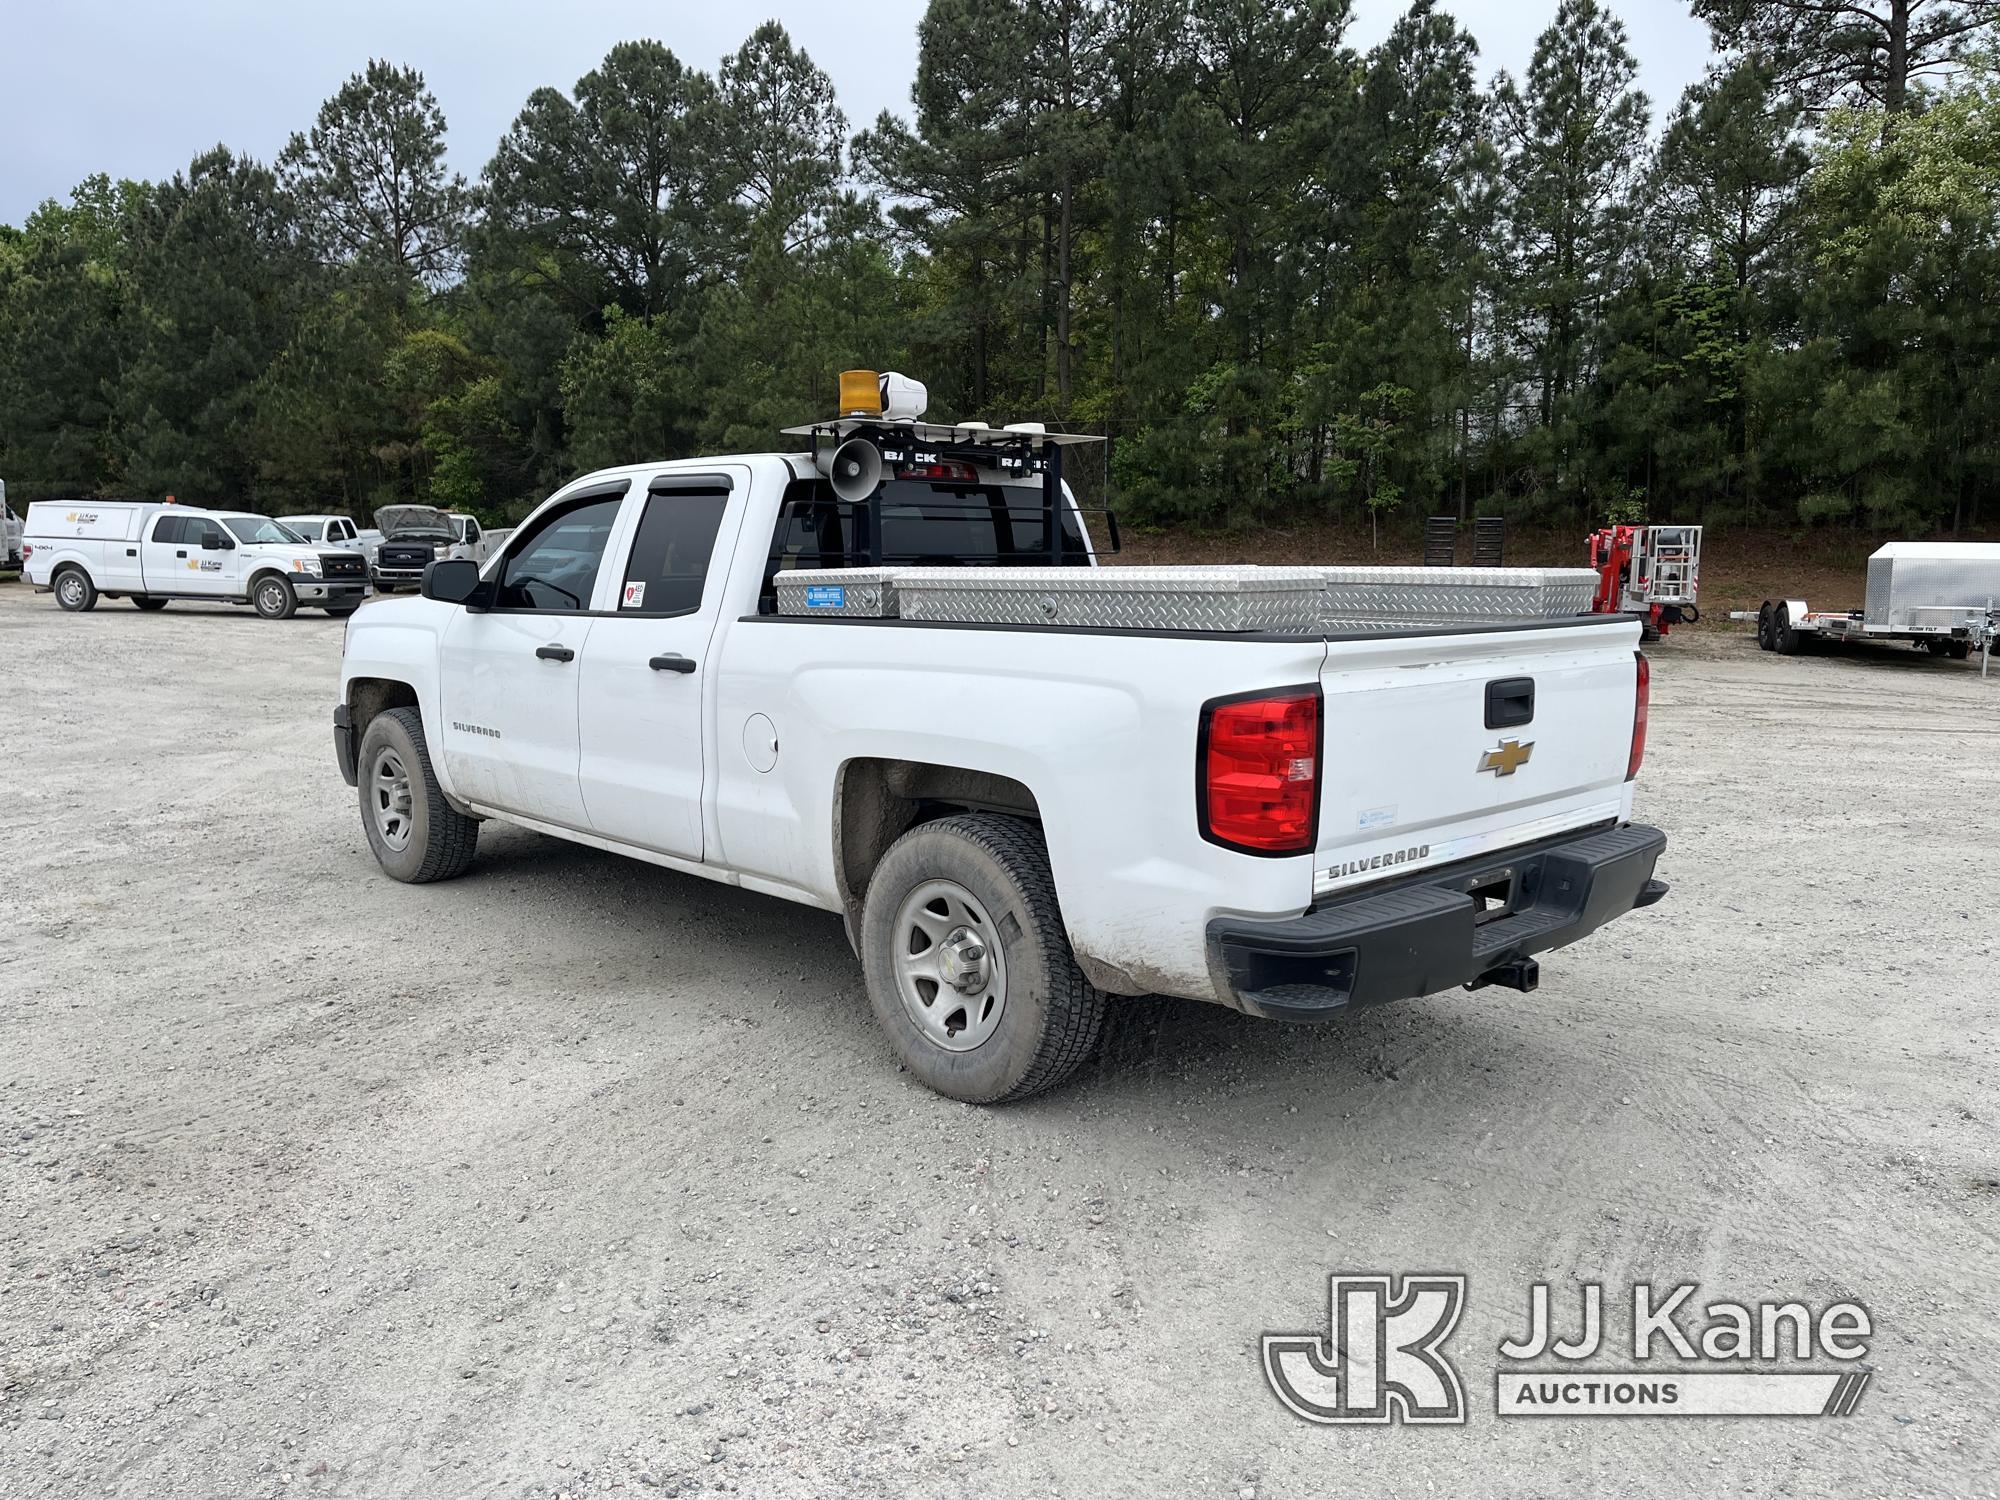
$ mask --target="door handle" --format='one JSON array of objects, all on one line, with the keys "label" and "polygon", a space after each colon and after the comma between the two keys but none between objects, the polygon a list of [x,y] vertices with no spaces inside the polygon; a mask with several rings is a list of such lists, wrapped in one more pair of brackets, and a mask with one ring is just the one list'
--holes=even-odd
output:
[{"label": "door handle", "polygon": [[648,664],[654,671],[667,671],[685,674],[694,672],[697,665],[695,661],[677,653],[667,653],[651,657]]},{"label": "door handle", "polygon": [[185,559],[188,555],[185,550],[178,550],[176,553],[176,557],[180,559]]},{"label": "door handle", "polygon": [[572,661],[576,653],[571,649],[559,644],[538,646],[535,651],[536,658],[565,663]]}]

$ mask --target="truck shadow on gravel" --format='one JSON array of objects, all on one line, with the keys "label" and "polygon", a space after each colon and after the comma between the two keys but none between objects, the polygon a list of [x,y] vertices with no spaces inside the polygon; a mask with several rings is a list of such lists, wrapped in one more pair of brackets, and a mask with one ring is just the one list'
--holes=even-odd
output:
[{"label": "truck shadow on gravel", "polygon": [[[796,993],[802,974],[818,983],[812,1006],[779,1006],[759,1018],[759,1025],[818,1029],[860,1069],[880,1069],[885,1088],[900,1076],[872,1016],[859,965],[836,915],[532,832],[490,823],[483,828],[478,859],[459,884],[485,889],[489,917],[505,928],[574,920],[571,937],[612,968],[640,973],[670,945],[714,963],[720,986]],[[1411,1033],[1430,1029],[1425,1000],[1365,1009],[1312,1026],[1252,1018],[1220,1006],[1165,996],[1114,997],[1097,1054],[1070,1081],[1009,1110],[1068,1114],[1096,1095],[1143,1095],[1158,1088],[1281,1091],[1353,1078],[1395,1082],[1404,1057],[1428,1044]],[[661,1005],[677,1009],[695,1003],[685,994],[662,996]],[[812,1055],[813,1049],[776,1048],[772,1055]]]}]

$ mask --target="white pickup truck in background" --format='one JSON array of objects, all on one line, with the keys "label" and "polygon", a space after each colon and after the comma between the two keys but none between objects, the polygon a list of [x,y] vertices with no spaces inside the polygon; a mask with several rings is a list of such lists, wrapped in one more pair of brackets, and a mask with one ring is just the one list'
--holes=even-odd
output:
[{"label": "white pickup truck in background", "polygon": [[49,501],[30,504],[24,541],[26,580],[41,591],[53,591],[59,607],[73,612],[94,609],[100,597],[128,597],[141,610],[158,610],[172,600],[250,604],[266,619],[288,619],[302,603],[337,617],[350,615],[367,596],[367,563],[359,552],[314,546],[269,516],[208,510],[168,503],[117,501]]},{"label": "white pickup truck in background", "polygon": [[362,529],[350,516],[343,514],[280,515],[275,519],[310,543],[328,545],[361,552],[372,568],[383,537],[379,529]]},{"label": "white pickup truck in background", "polygon": [[[438,561],[415,598],[372,605],[349,625],[335,723],[336,755],[379,863],[401,881],[439,880],[466,870],[487,817],[842,914],[896,1055],[929,1087],[968,1101],[1017,1099],[1058,1081],[1091,1051],[1110,995],[1164,992],[1285,1019],[1320,1019],[1357,1004],[1491,983],[1533,989],[1538,955],[1665,894],[1653,872],[1665,835],[1628,821],[1646,722],[1647,674],[1634,618],[1605,616],[1448,630],[1270,633],[962,625],[777,613],[774,586],[785,568],[859,564],[854,515],[807,456],[771,454],[637,465],[584,476],[543,503],[487,566]],[[1008,564],[1049,560],[1011,504],[1043,483],[1017,473],[918,466],[893,470],[876,497],[877,555]],[[1065,497],[1061,562],[1094,566],[1082,521]]]}]

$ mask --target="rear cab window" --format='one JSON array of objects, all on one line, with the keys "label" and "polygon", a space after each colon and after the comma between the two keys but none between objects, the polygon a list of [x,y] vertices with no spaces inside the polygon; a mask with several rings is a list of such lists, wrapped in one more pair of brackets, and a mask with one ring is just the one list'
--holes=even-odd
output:
[{"label": "rear cab window", "polygon": [[[878,506],[882,520],[881,562],[888,566],[1046,566],[1052,563],[1045,545],[1043,491],[1039,483],[1019,486],[908,479],[885,480]],[[825,478],[798,479],[787,487],[774,534],[759,607],[762,613],[776,612],[775,577],[784,570],[869,566],[871,559],[868,507],[839,501]],[[1059,566],[1089,566],[1090,550],[1073,506],[1062,507]]]}]

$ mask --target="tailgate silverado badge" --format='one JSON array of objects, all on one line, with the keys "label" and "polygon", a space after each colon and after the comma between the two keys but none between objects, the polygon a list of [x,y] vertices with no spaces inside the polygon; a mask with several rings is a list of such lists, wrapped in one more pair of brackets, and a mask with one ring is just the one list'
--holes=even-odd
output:
[{"label": "tailgate silverado badge", "polygon": [[1535,742],[1522,743],[1512,739],[1502,741],[1497,747],[1484,753],[1478,765],[1478,772],[1492,772],[1499,776],[1511,776],[1521,766],[1529,762]]}]

